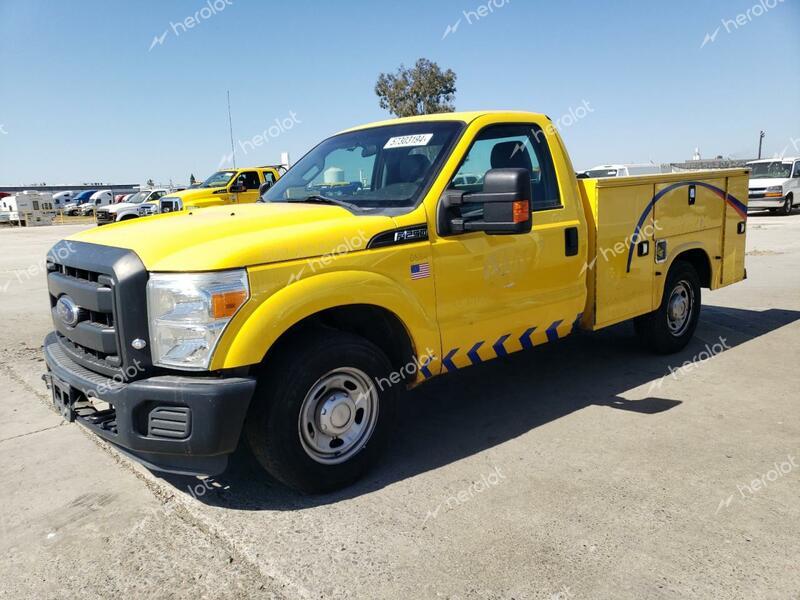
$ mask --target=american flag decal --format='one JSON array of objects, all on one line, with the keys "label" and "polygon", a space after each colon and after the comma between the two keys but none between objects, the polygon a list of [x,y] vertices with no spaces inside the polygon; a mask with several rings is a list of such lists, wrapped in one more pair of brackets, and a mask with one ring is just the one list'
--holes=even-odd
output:
[{"label": "american flag decal", "polygon": [[430,267],[428,262],[422,262],[424,263],[412,264],[410,268],[411,279],[414,280],[426,278],[430,276]]}]

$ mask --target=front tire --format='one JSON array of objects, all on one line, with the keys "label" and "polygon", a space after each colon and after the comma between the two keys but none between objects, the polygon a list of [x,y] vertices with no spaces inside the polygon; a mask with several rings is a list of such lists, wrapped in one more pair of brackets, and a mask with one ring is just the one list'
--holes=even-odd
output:
[{"label": "front tire", "polygon": [[651,351],[661,354],[671,354],[684,349],[693,336],[698,323],[701,305],[701,290],[699,277],[694,267],[686,261],[677,261],[669,271],[663,293],[661,305],[655,311],[634,319],[634,326],[641,341]]},{"label": "front tire", "polygon": [[781,215],[786,216],[791,215],[793,210],[793,197],[790,193],[786,198],[785,202],[783,206],[779,211]]},{"label": "front tire", "polygon": [[391,384],[384,384],[392,369],[389,360],[379,348],[364,338],[337,330],[313,329],[283,346],[262,373],[245,430],[247,441],[260,465],[283,484],[305,493],[326,493],[346,486],[357,480],[377,459],[387,442],[394,417],[397,393]]}]

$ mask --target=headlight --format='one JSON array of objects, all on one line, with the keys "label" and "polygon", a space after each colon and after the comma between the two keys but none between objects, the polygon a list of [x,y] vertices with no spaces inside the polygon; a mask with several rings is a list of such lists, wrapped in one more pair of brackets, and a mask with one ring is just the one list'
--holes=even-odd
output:
[{"label": "headlight", "polygon": [[766,188],[766,192],[777,192],[782,193],[783,189],[782,186],[778,185],[776,186],[770,186]]},{"label": "headlight", "polygon": [[224,272],[175,274],[159,273],[151,274],[147,287],[147,299],[152,358],[155,365],[188,370],[204,370],[208,368],[215,348],[226,326],[239,309],[249,298],[249,286],[246,270],[233,270]]}]

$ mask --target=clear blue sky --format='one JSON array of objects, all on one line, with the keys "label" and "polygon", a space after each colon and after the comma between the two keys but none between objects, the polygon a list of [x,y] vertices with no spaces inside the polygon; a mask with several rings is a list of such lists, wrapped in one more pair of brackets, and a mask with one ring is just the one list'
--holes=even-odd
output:
[{"label": "clear blue sky", "polygon": [[[499,108],[534,110],[557,118],[587,101],[593,112],[561,131],[578,169],[605,162],[670,161],[688,159],[697,145],[704,156],[755,156],[759,129],[766,129],[765,153],[800,153],[800,0],[762,0],[773,7],[765,12],[759,0],[581,1],[489,0],[492,12],[480,18],[478,0],[290,2],[231,0],[216,14],[203,13],[191,30],[176,25],[206,6],[205,0],[47,2],[36,0],[0,0],[0,184],[104,182],[187,181],[190,172],[201,178],[216,170],[230,146],[225,91],[232,93],[234,137],[244,144],[293,112],[299,122],[244,155],[239,145],[238,164],[277,162],[284,149],[296,160],[318,140],[346,127],[388,116],[379,106],[373,88],[377,75],[425,56],[458,73],[456,105],[459,110]],[[462,19],[456,31],[443,38],[447,27]],[[705,36],[718,30],[715,38],[701,49]],[[150,45],[167,31],[162,44]]]}]

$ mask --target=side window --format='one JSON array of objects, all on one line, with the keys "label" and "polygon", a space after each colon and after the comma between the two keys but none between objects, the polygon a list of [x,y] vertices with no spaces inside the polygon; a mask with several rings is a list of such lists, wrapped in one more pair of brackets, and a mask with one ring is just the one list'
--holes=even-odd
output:
[{"label": "side window", "polygon": [[800,178],[800,161],[796,162],[795,165],[794,169],[795,169],[794,173],[794,177],[796,178]]},{"label": "side window", "polygon": [[255,171],[247,171],[249,172],[244,172],[239,175],[238,180],[241,183],[245,185],[248,191],[258,190],[260,186],[260,181],[258,175]]},{"label": "side window", "polygon": [[37,210],[36,211],[40,210],[39,202],[37,201],[33,201],[33,210]]},{"label": "side window", "polygon": [[264,171],[263,173],[264,181],[273,184],[275,183],[275,179],[274,174],[270,171]]},{"label": "side window", "polygon": [[497,168],[524,168],[530,170],[532,189],[532,211],[562,207],[559,190],[551,155],[543,131],[537,125],[513,124],[490,126],[479,133],[448,188],[468,192],[481,191],[486,171]]}]

